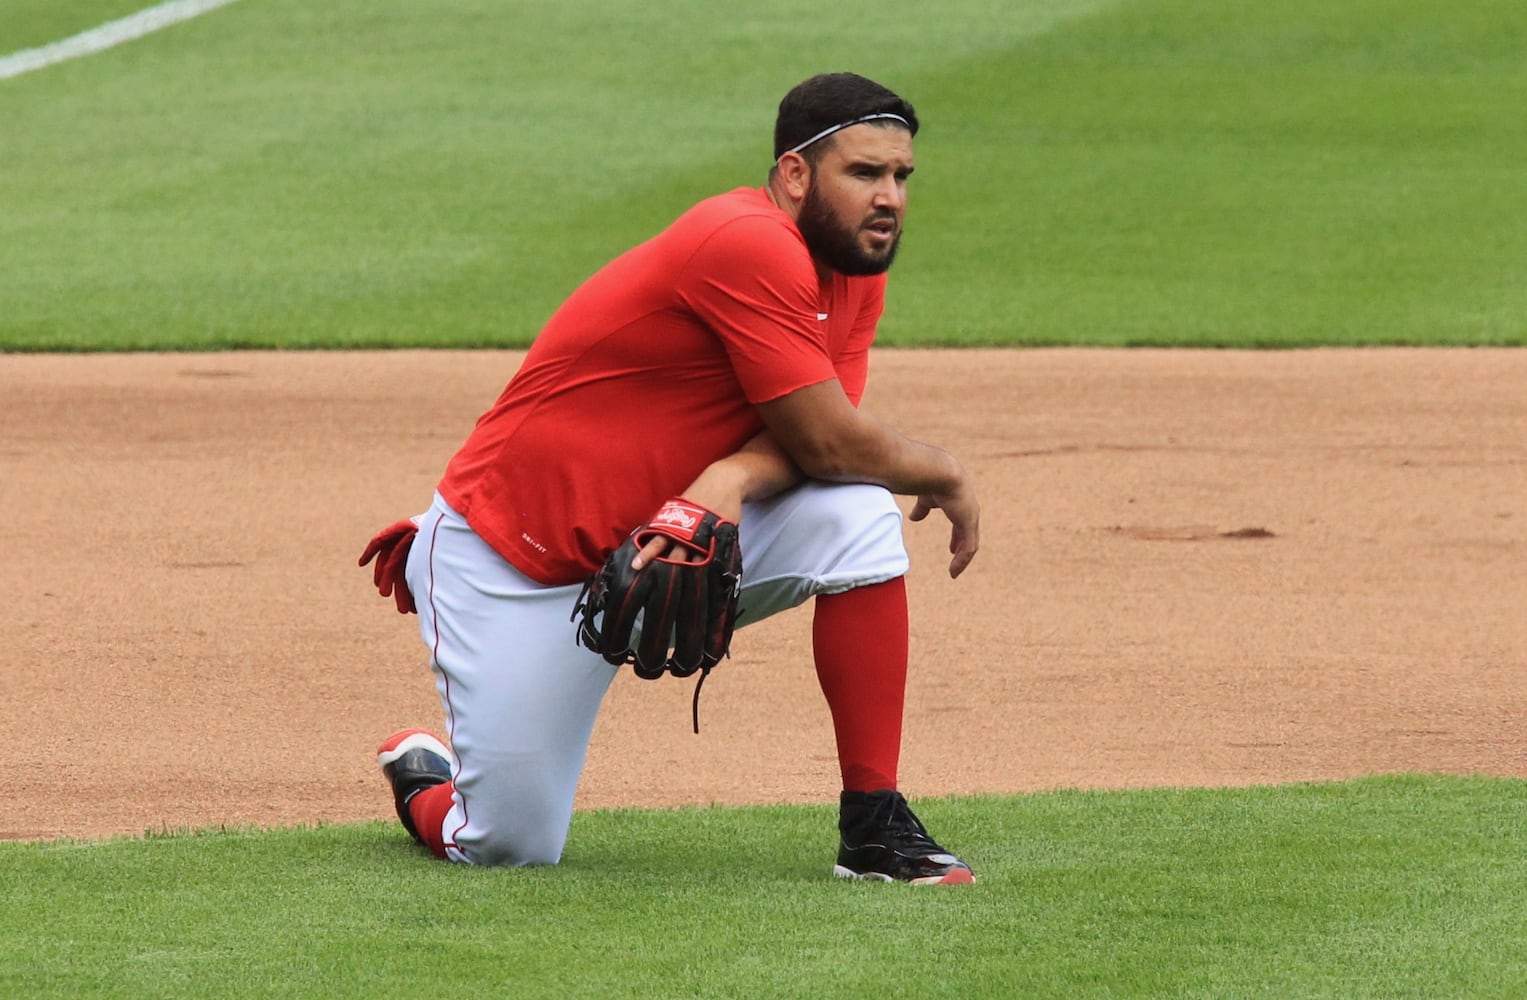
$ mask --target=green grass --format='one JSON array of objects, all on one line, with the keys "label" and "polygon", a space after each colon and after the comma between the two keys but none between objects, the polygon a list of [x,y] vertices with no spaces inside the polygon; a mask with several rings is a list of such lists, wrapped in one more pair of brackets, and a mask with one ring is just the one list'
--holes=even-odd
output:
[{"label": "green grass", "polygon": [[[3,83],[0,134],[21,137],[7,171],[13,209],[0,217],[0,342],[18,349],[527,343],[566,291],[605,259],[655,230],[699,195],[764,177],[774,106],[786,88],[811,71],[847,64],[889,77],[1008,44],[1066,12],[1091,10],[1099,0],[1057,2],[995,24],[976,0],[952,8],[948,27],[925,33],[893,7],[868,20],[799,0],[725,9],[701,0],[653,6],[640,0],[560,4],[460,3],[443,19],[435,8],[384,0],[374,3],[242,2],[118,49]],[[804,37],[793,25],[817,22]]]},{"label": "green grass", "polygon": [[[1223,0],[1055,0],[997,5],[985,0],[824,5],[798,0],[739,5],[611,0],[542,4],[471,0],[440,9],[390,0],[246,0],[108,52],[0,82],[0,348],[12,350],[207,349],[234,347],[523,346],[580,278],[708,192],[763,180],[774,105],[791,83],[822,68],[855,68],[905,91],[925,115],[906,251],[897,267],[881,343],[1298,346],[1317,344],[1527,344],[1527,123],[1527,7],[1484,0]],[[0,14],[0,38],[33,45],[126,12],[122,3],[25,1]]]},{"label": "green grass", "polygon": [[[247,0],[115,50],[0,82],[0,350],[196,350],[238,347],[523,346],[575,282],[707,192],[762,181],[774,104],[789,85],[819,69],[855,68],[905,91],[925,116],[907,247],[894,277],[882,343],[1293,346],[1320,344],[1527,344],[1527,7],[1484,0],[1222,0],[887,1],[877,4],[465,0],[442,8],[387,0]],[[981,885],[947,892],[846,884],[827,878],[833,814],[819,807],[580,813],[562,867],[481,872],[427,862],[392,824],[0,846],[0,995],[230,996],[825,997],[1527,997],[1527,785],[1518,780],[1396,777],[1272,789],[1053,794],[926,801],[923,818],[977,867]],[[150,0],[10,0],[0,14],[0,54],[44,44],[147,5]]]},{"label": "green grass", "polygon": [[919,807],[929,826],[966,855],[982,879],[976,887],[932,890],[841,882],[829,877],[833,813],[822,806],[580,812],[563,865],[533,870],[478,870],[431,862],[391,823],[268,832],[233,832],[106,842],[0,845],[7,904],[0,919],[0,988],[7,996],[248,996],[511,995],[527,997],[853,997],[878,994],[959,997],[1512,997],[1527,994],[1527,939],[1519,932],[1527,903],[1527,786],[1519,780],[1404,777],[1240,790],[1101,792],[926,800]]},{"label": "green grass", "polygon": [[[940,341],[1241,346],[1410,343],[1522,344],[1527,333],[1527,187],[1517,165],[1527,159],[1527,123],[1514,109],[1527,105],[1527,7],[1472,2],[1210,3],[1178,1],[1135,3],[1060,29],[987,61],[971,63],[933,94],[1007,93],[1010,99],[963,108],[952,162],[939,162],[926,186],[939,192],[918,207],[942,226],[927,256],[908,257],[914,290],[901,289],[895,329],[932,329],[952,300],[954,330]],[[977,293],[938,301],[935,288],[963,288],[966,256],[1001,263],[975,273]],[[1000,299],[1010,339],[989,306]],[[986,295],[1006,272],[1006,289]],[[957,116],[953,103],[932,110]]]},{"label": "green grass", "polygon": [[16,51],[38,47],[62,40],[107,22],[121,18],[153,5],[155,0],[7,0],[0,12],[0,57]]}]

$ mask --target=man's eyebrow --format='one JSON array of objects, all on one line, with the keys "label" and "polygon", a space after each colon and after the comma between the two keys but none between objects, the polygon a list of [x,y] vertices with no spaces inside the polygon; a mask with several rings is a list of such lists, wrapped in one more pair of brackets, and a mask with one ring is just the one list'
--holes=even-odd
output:
[{"label": "man's eyebrow", "polygon": [[915,169],[915,165],[909,164],[902,166],[898,166],[887,160],[877,160],[866,158],[857,158],[846,161],[845,168],[849,170],[855,170],[865,168],[871,168],[882,172],[893,168],[896,173],[906,176],[912,174]]}]

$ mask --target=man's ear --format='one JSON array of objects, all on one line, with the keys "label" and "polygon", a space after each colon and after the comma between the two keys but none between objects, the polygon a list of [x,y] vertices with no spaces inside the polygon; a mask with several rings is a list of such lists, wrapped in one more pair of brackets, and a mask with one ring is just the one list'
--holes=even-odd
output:
[{"label": "man's ear", "polygon": [[786,192],[792,200],[798,203],[804,200],[809,189],[812,177],[812,167],[799,153],[788,152],[783,154],[777,163],[778,175]]}]

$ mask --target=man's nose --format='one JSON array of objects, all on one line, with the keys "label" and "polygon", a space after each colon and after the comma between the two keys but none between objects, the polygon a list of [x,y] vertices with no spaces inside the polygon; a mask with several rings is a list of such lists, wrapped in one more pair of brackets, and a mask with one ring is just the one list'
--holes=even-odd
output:
[{"label": "man's nose", "polygon": [[904,183],[893,176],[889,176],[876,185],[873,205],[877,209],[887,209],[900,213],[906,206],[906,189]]}]

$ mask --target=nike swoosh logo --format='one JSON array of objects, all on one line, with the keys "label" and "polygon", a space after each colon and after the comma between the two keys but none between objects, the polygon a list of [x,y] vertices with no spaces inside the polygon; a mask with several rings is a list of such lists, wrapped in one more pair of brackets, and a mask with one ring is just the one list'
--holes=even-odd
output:
[{"label": "nike swoosh logo", "polygon": [[824,312],[818,312],[817,317],[818,321],[825,321],[829,319],[829,314]]}]

